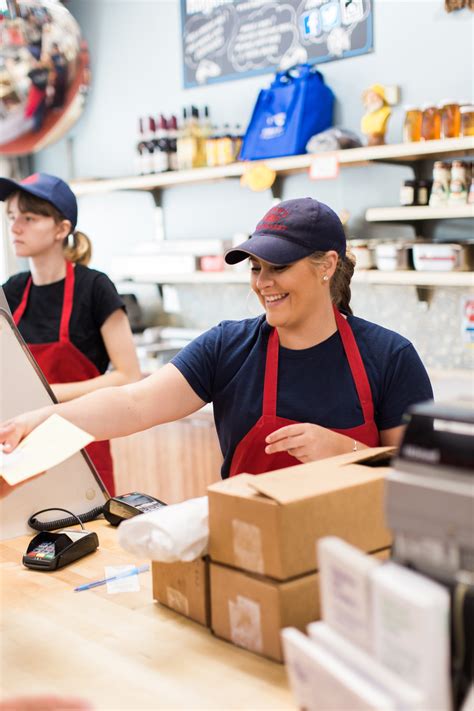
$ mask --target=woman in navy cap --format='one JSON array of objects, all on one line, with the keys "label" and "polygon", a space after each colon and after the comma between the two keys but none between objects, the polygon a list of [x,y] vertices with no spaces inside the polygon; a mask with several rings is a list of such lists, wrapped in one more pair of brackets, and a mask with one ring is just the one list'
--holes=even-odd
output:
[{"label": "woman in navy cap", "polygon": [[[15,322],[59,401],[67,401],[104,387],[131,382],[141,377],[130,328],[123,302],[107,275],[87,267],[91,254],[90,242],[84,234],[75,230],[77,219],[77,201],[69,186],[59,178],[45,173],[37,173],[18,183],[8,179],[0,179],[0,200],[5,200],[10,236],[16,256],[28,258],[30,270],[11,277],[3,286]],[[87,449],[109,492],[114,493],[113,468],[108,440],[92,443]],[[110,361],[115,370],[106,373]]]},{"label": "woman in navy cap", "polygon": [[341,221],[329,207],[310,198],[283,201],[265,215],[248,241],[226,253],[229,265],[249,259],[251,286],[265,310],[264,316],[240,321],[224,321],[189,344],[169,364],[139,383],[91,394],[82,399],[22,416],[0,427],[0,441],[9,449],[55,410],[99,439],[120,436],[184,417],[212,400],[217,430],[224,458],[221,476],[228,477],[243,472],[258,473],[379,445],[398,445],[403,431],[403,414],[411,404],[432,398],[432,389],[426,372],[412,344],[400,335],[352,315],[350,307],[350,282],[355,264],[346,253],[346,243]]}]

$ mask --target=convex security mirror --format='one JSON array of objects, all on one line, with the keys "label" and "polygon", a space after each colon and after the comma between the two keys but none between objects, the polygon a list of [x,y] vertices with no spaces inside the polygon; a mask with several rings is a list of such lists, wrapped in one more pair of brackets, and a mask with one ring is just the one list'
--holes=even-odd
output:
[{"label": "convex security mirror", "polygon": [[59,0],[0,0],[0,155],[15,156],[28,154],[39,151],[60,138],[71,128],[82,112],[89,83],[89,57],[86,43],[82,40],[79,25],[70,13]]}]

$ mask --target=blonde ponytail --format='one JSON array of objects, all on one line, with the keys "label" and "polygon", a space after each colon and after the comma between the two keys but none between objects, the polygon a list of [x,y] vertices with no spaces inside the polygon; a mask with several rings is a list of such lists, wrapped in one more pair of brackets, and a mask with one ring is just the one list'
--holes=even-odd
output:
[{"label": "blonde ponytail", "polygon": [[92,245],[90,239],[82,232],[77,230],[72,234],[71,234],[64,240],[63,247],[63,252],[65,257],[68,261],[86,266],[89,264],[92,256]]}]

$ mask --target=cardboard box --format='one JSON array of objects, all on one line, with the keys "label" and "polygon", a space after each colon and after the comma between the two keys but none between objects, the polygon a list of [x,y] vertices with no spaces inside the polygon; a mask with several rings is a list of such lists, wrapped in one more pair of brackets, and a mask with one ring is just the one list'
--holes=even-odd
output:
[{"label": "cardboard box", "polygon": [[370,552],[388,547],[391,543],[391,535],[385,524],[383,504],[385,474],[389,471],[388,463],[393,447],[369,449],[255,476],[244,474],[217,483],[208,487],[210,539],[209,553],[213,561],[282,580],[306,574],[317,569],[316,542],[321,537],[331,535],[338,536],[365,552]]},{"label": "cardboard box", "polygon": [[283,627],[291,626],[303,629],[312,621],[319,619],[319,597],[318,574],[314,573],[288,581],[280,582],[226,567],[211,562],[210,570],[211,588],[211,628],[216,635],[246,649],[278,661],[283,661],[280,632]]},{"label": "cardboard box", "polygon": [[200,559],[187,563],[188,562],[165,563],[152,561],[152,574],[153,596],[160,603],[187,617],[196,621],[205,626],[210,626],[209,564],[208,559]]},{"label": "cardboard box", "polygon": [[[216,635],[246,649],[278,661],[283,661],[281,638],[281,630],[289,626],[304,630],[310,622],[319,620],[321,616],[320,595],[320,576],[317,572],[281,582],[276,580],[234,569],[211,562],[210,569],[211,611],[211,628]],[[383,561],[388,559],[390,554],[389,548],[373,554],[373,557]]]}]

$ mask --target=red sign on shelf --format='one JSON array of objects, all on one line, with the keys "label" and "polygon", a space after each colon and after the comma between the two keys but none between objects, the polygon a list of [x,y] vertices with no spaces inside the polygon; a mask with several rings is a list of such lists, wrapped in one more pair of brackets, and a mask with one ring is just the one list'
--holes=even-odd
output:
[{"label": "red sign on shelf", "polygon": [[327,153],[325,154],[315,155],[311,162],[309,169],[309,177],[314,180],[324,180],[337,178],[339,174],[339,160],[336,153]]}]

